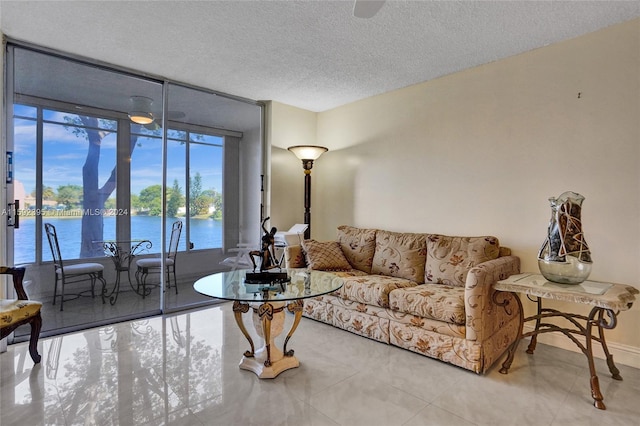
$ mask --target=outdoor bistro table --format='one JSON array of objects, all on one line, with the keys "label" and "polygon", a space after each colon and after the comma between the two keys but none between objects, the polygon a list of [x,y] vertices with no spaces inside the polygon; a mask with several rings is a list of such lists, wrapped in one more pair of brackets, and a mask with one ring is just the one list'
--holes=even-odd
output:
[{"label": "outdoor bistro table", "polygon": [[149,250],[152,246],[151,241],[147,240],[138,239],[136,240],[109,240],[101,241],[105,254],[111,258],[114,263],[116,274],[116,282],[110,294],[107,294],[107,290],[105,287],[103,297],[109,297],[111,306],[116,303],[119,292],[121,279],[120,276],[121,272],[126,272],[130,287],[138,294],[144,296],[149,295],[140,292],[140,285],[136,283],[135,288],[132,282],[130,270],[131,264],[136,255]]},{"label": "outdoor bistro table", "polygon": [[[246,273],[252,271],[240,270],[218,273],[203,277],[194,283],[194,289],[201,294],[217,298],[233,301],[233,311],[236,322],[240,330],[249,342],[250,350],[246,351],[240,363],[239,368],[252,371],[260,378],[274,378],[283,371],[298,367],[299,363],[292,350],[287,350],[287,344],[299,324],[302,314],[304,299],[336,291],[343,285],[343,280],[333,274],[320,271],[308,271],[300,269],[287,269],[288,282],[257,283],[251,284],[245,282]],[[253,321],[256,332],[265,340],[262,348],[255,350],[253,341],[243,323],[242,314],[248,312],[251,307],[253,311]],[[274,338],[281,334],[284,324],[284,308],[294,314],[293,324],[286,337],[282,351],[274,345]]]},{"label": "outdoor bistro table", "polygon": [[[606,409],[595,368],[592,347],[593,341],[601,343],[609,370],[614,380],[623,380],[607,347],[604,334],[604,329],[613,329],[617,324],[618,312],[630,309],[639,291],[633,286],[591,281],[585,281],[580,284],[560,284],[547,281],[542,275],[527,273],[513,275],[504,280],[497,281],[493,286],[494,290],[524,294],[531,300],[537,303],[537,314],[525,318],[519,296],[515,298],[520,309],[520,337],[510,346],[507,357],[499,373],[507,374],[513,360],[515,351],[520,340],[532,336],[526,353],[533,354],[539,334],[550,332],[561,332],[576,344],[587,358],[590,372],[591,392],[595,408]],[[555,309],[542,308],[542,299],[570,302],[594,306],[588,316],[559,311]],[[572,327],[567,328],[544,321],[550,318],[562,318],[571,323]],[[528,321],[535,321],[534,330],[523,334],[523,324]],[[508,310],[508,302],[495,301]],[[574,336],[584,336],[584,343]],[[494,298],[499,298],[499,292],[494,292]],[[598,336],[594,336],[594,326],[598,332]]]}]

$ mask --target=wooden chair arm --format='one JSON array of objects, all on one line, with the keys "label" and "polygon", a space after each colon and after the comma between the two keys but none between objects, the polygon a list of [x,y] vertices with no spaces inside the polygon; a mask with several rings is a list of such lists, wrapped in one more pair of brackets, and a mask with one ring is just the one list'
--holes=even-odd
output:
[{"label": "wooden chair arm", "polygon": [[15,290],[19,300],[28,300],[28,297],[24,289],[23,285],[23,281],[26,269],[27,268],[21,267],[10,267],[0,266],[0,274],[8,274],[12,275],[13,279],[13,286]]}]

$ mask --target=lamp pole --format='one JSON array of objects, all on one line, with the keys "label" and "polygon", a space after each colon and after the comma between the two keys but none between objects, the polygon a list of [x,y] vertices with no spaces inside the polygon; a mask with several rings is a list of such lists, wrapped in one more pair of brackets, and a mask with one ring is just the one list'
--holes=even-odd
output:
[{"label": "lamp pole", "polygon": [[323,154],[329,150],[325,147],[309,145],[301,145],[297,146],[292,146],[287,149],[292,152],[301,160],[305,175],[304,186],[304,222],[307,226],[307,227],[304,233],[304,239],[310,239],[311,235],[311,214],[310,210],[311,206],[311,170],[313,166],[313,162]]},{"label": "lamp pole", "polygon": [[311,206],[311,170],[313,166],[313,160],[302,160],[305,175],[304,180],[304,223],[307,227],[304,233],[304,239],[310,239],[311,231],[311,214],[310,210]]}]

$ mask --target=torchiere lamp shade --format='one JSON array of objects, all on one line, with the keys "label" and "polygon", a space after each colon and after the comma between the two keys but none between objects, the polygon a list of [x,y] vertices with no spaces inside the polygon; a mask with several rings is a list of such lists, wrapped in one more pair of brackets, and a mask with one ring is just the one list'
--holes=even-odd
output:
[{"label": "torchiere lamp shade", "polygon": [[315,160],[321,156],[321,155],[329,150],[325,147],[310,145],[298,145],[289,147],[288,150],[293,153],[301,160]]},{"label": "torchiere lamp shade", "polygon": [[326,147],[311,145],[298,145],[289,147],[288,150],[298,157],[302,162],[305,175],[304,209],[304,223],[308,225],[307,229],[305,230],[304,237],[305,239],[309,239],[311,234],[311,215],[310,211],[311,201],[311,170],[313,166],[313,161],[320,157],[324,153],[328,151]]}]

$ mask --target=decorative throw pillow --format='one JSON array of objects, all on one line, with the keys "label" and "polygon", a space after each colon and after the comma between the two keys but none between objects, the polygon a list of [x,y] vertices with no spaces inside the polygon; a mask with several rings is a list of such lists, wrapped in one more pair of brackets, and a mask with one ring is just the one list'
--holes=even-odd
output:
[{"label": "decorative throw pillow", "polygon": [[427,255],[425,275],[425,281],[461,287],[465,286],[468,271],[479,264],[499,257],[500,248],[498,239],[492,236],[472,237],[455,237],[440,235],[429,235],[427,241]]},{"label": "decorative throw pillow", "polygon": [[370,274],[375,250],[376,233],[376,229],[362,229],[344,225],[338,227],[337,238],[341,249],[352,268],[368,273]]},{"label": "decorative throw pillow", "polygon": [[305,252],[306,262],[309,268],[315,270],[330,270],[334,271],[339,270],[350,270],[351,266],[345,257],[337,241],[320,242],[313,240],[304,240],[302,244]]},{"label": "decorative throw pillow", "polygon": [[376,244],[371,273],[409,279],[419,284],[424,283],[424,277],[426,254],[426,235],[414,233],[397,233],[379,230],[376,234]]},{"label": "decorative throw pillow", "polygon": [[287,246],[284,248],[285,254],[285,264],[287,268],[304,268],[307,266],[303,249],[300,245],[296,245],[292,246]]}]

